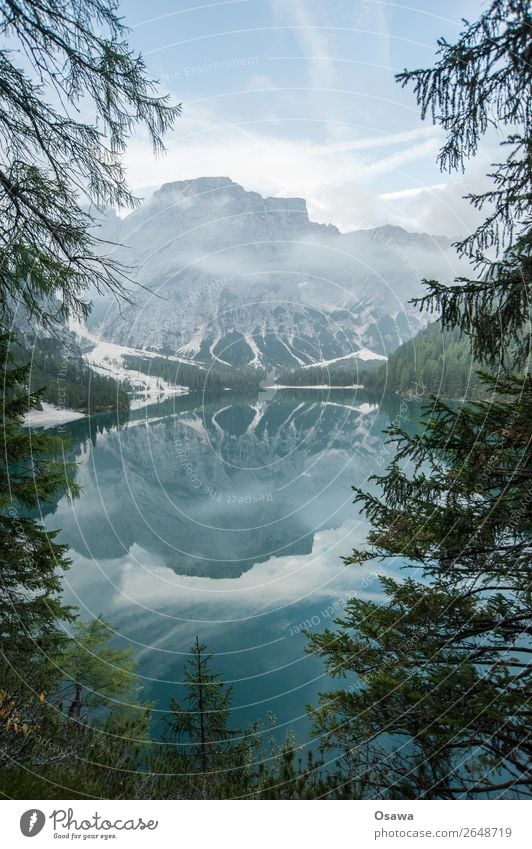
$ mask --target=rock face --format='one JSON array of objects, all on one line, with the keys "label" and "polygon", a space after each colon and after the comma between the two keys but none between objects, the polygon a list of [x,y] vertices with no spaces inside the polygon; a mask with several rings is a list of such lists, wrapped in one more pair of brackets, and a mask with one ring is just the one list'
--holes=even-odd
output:
[{"label": "rock face", "polygon": [[221,176],[166,184],[123,221],[110,214],[101,221],[100,236],[121,244],[111,252],[132,269],[131,278],[143,287],[134,290],[135,303],[118,309],[100,301],[92,318],[102,337],[123,345],[178,354],[197,361],[282,368],[332,360],[365,349],[385,356],[420,329],[422,317],[406,303],[422,291],[421,279],[427,276],[449,281],[457,272],[457,259],[447,240],[388,227],[343,234],[334,226],[309,222],[305,199],[297,198],[265,198]]}]

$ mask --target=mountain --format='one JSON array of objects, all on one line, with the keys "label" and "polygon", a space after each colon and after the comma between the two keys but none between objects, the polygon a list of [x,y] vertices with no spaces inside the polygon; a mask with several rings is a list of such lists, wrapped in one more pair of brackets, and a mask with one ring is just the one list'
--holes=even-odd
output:
[{"label": "mountain", "polygon": [[415,337],[400,345],[389,357],[385,363],[358,364],[350,360],[338,361],[330,366],[313,366],[284,371],[278,377],[278,384],[290,386],[320,385],[349,386],[361,384],[368,389],[398,393],[404,396],[421,398],[433,395],[456,399],[482,397],[483,388],[478,375],[481,365],[473,359],[470,339],[457,328],[442,330],[440,322],[433,322],[420,331]]},{"label": "mountain", "polygon": [[113,303],[97,301],[91,324],[103,338],[122,345],[179,355],[192,361],[279,368],[296,367],[362,353],[362,358],[387,355],[423,327],[423,318],[406,303],[421,292],[422,276],[450,280],[457,272],[457,260],[448,240],[389,226],[343,234],[336,227],[310,222],[304,198],[263,198],[222,176],[166,184],[123,220],[110,212],[100,222],[99,236],[121,244],[112,255],[133,269],[130,277],[143,288],[134,289],[135,304],[118,307]]}]

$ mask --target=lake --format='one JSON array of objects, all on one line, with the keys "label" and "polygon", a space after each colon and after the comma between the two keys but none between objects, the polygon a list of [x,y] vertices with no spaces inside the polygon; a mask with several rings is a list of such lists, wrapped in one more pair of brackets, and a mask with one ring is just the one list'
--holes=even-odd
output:
[{"label": "lake", "polygon": [[[214,666],[234,688],[234,723],[239,726],[274,713],[276,735],[282,736],[289,725],[300,742],[308,740],[309,728],[304,706],[330,685],[320,661],[305,653],[304,627],[314,630],[331,626],[348,597],[381,598],[377,574],[383,566],[345,567],[341,559],[364,540],[368,527],[353,501],[352,485],[367,487],[370,476],[383,470],[393,456],[382,432],[394,420],[414,430],[419,418],[419,403],[393,397],[373,397],[363,390],[271,390],[247,397],[228,392],[214,396],[192,393],[131,412],[118,422],[115,414],[97,415],[63,425],[83,494],[71,505],[65,497],[48,507],[44,519],[48,528],[62,528],[59,539],[71,547],[72,566],[65,579],[65,600],[77,606],[83,619],[101,614],[115,627],[117,644],[133,647],[143,681],[143,698],[156,701],[155,720],[166,710],[170,696],[183,697],[182,666],[197,634],[215,656]],[[387,574],[395,567],[386,563]]]}]

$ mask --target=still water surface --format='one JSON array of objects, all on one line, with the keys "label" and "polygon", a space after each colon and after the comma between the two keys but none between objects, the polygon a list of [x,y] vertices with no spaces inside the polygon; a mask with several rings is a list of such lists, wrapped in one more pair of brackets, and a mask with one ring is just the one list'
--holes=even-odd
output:
[{"label": "still water surface", "polygon": [[368,527],[353,503],[352,485],[366,486],[370,476],[383,470],[392,456],[381,431],[399,415],[403,426],[415,429],[420,405],[393,397],[378,398],[353,390],[270,390],[248,397],[226,392],[213,397],[195,393],[138,410],[119,423],[113,415],[95,416],[63,426],[70,438],[82,495],[73,505],[63,498],[44,517],[48,528],[61,527],[60,539],[71,547],[72,568],[66,577],[66,600],[78,606],[83,619],[102,614],[114,627],[119,645],[133,646],[143,680],[143,698],[156,701],[155,718],[166,709],[170,696],[183,697],[182,666],[196,634],[215,655],[215,666],[234,690],[234,720],[239,726],[274,713],[279,733],[289,724],[300,741],[309,735],[304,706],[329,686],[321,662],[306,653],[302,628],[321,629],[330,625],[348,597],[380,598],[376,564],[347,569],[340,558],[363,540]]}]

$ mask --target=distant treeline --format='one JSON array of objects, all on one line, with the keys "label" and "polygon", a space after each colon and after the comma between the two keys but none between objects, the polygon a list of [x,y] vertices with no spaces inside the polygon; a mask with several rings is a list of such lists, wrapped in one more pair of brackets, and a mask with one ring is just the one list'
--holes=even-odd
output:
[{"label": "distant treeline", "polygon": [[281,373],[278,382],[287,385],[324,385],[345,386],[360,384],[369,389],[401,393],[416,392],[427,395],[433,394],[449,398],[475,397],[481,394],[481,385],[477,373],[479,366],[472,358],[469,341],[458,329],[443,331],[439,323],[434,322],[418,333],[415,338],[404,343],[390,356],[387,362],[375,367],[346,365],[327,368],[307,368]]},{"label": "distant treeline", "polygon": [[126,354],[123,359],[124,366],[128,369],[161,378],[171,384],[185,386],[192,390],[211,391],[218,391],[227,388],[239,390],[256,390],[261,382],[265,377],[265,373],[262,369],[215,366],[206,370],[196,365],[181,362],[163,357],[151,358]]},{"label": "distant treeline", "polygon": [[277,383],[284,386],[352,386],[358,383],[362,383],[360,377],[362,369],[356,369],[353,365],[347,366],[320,367],[308,367],[291,370],[286,370],[282,372],[277,379]]},{"label": "distant treeline", "polygon": [[58,406],[89,413],[94,413],[117,409],[126,411],[129,407],[129,399],[125,387],[121,386],[114,378],[98,374],[87,365],[76,345],[56,337],[25,339],[26,350],[16,342],[10,347],[15,358],[21,364],[30,362],[29,381],[29,391],[34,392],[42,389],[42,400]]}]

